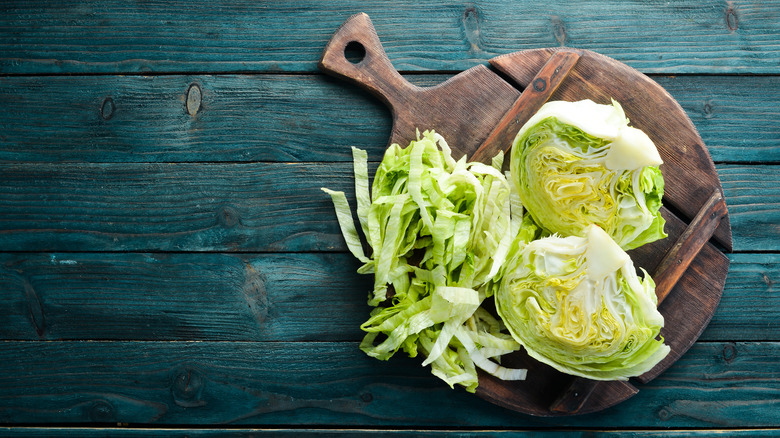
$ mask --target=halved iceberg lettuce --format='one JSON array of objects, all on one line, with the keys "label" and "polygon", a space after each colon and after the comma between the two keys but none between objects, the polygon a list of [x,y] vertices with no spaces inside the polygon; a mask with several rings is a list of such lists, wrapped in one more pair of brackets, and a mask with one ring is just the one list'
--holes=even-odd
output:
[{"label": "halved iceberg lettuce", "polygon": [[581,236],[589,224],[598,224],[624,249],[628,250],[665,237],[664,220],[659,213],[664,187],[664,181],[659,167],[662,163],[659,153],[650,138],[641,130],[628,126],[628,121],[620,105],[614,101],[609,105],[600,105],[588,99],[576,102],[554,101],[546,103],[519,131],[512,144],[510,167],[513,181],[524,206],[538,224],[551,233]]},{"label": "halved iceberg lettuce", "polygon": [[573,236],[561,237],[556,235],[536,240],[518,248],[509,255],[501,286],[495,294],[496,309],[514,338],[523,345],[530,356],[565,373],[597,380],[622,380],[645,373],[666,356],[670,349],[658,337],[664,321],[657,309],[654,282],[646,272],[641,281],[628,255],[598,226],[590,225],[584,229],[584,237]]}]

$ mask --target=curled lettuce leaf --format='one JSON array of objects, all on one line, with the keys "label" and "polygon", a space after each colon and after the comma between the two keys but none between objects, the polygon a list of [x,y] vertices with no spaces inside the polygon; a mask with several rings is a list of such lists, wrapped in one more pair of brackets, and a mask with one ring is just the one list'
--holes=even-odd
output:
[{"label": "curled lettuce leaf", "polygon": [[512,145],[510,165],[512,178],[524,206],[539,225],[549,232],[569,236],[581,236],[589,224],[598,224],[624,249],[628,250],[665,237],[664,221],[659,212],[665,183],[659,167],[662,161],[654,144],[643,132],[630,126],[620,105],[614,101],[609,105],[601,105],[588,100],[574,102],[555,101],[546,103],[519,131]]},{"label": "curled lettuce leaf", "polygon": [[647,272],[641,281],[628,255],[599,226],[591,225],[585,229],[584,236],[560,237],[556,235],[536,240],[520,247],[510,255],[502,283],[495,296],[496,309],[514,338],[523,345],[530,356],[565,373],[597,380],[622,380],[645,373],[666,356],[670,349],[658,336],[663,324],[663,317],[656,308],[655,285]]},{"label": "curled lettuce leaf", "polygon": [[536,224],[523,220],[523,208],[502,171],[503,153],[496,156],[491,165],[467,162],[465,157],[455,161],[445,140],[433,131],[426,131],[404,148],[394,143],[387,149],[377,170],[369,194],[365,151],[353,149],[358,220],[371,252],[369,256],[365,254],[344,193],[322,189],[332,197],[339,223],[349,249],[363,264],[358,273],[374,274],[374,285],[367,302],[373,307],[369,319],[360,327],[367,333],[360,347],[369,356],[386,361],[400,349],[413,357],[422,352],[426,357],[423,365],[430,365],[433,373],[451,386],[458,384],[473,392],[477,386],[477,367],[501,378],[516,380],[525,378],[525,370],[508,369],[498,364],[496,358],[519,349],[520,345],[507,333],[503,323],[481,307],[486,298],[493,296],[500,283],[506,258],[510,251],[538,235]]}]

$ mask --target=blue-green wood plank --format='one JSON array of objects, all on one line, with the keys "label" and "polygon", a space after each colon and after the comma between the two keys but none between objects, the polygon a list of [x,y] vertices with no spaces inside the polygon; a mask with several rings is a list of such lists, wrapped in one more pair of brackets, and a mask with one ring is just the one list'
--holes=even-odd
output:
[{"label": "blue-green wood plank", "polygon": [[[0,77],[0,161],[53,162],[154,162],[351,161],[350,145],[366,149],[374,156],[380,156],[389,138],[391,123],[389,111],[375,99],[356,87],[321,75],[174,75],[169,76],[66,76]],[[780,116],[775,97],[780,95],[780,80],[772,76],[654,76],[680,103],[698,129],[714,160],[732,162],[780,162]],[[448,79],[447,74],[406,75],[411,81],[422,86],[431,86]],[[201,107],[192,115],[187,111],[186,98],[192,84],[200,88]]]},{"label": "blue-green wood plank", "polygon": [[327,251],[345,249],[328,196],[319,189],[323,186],[346,191],[353,183],[351,165],[310,163],[207,164],[183,164],[0,164],[0,240],[0,247],[8,251],[137,251]]},{"label": "blue-green wood plank", "polygon": [[245,72],[314,71],[324,45],[340,24],[354,12],[368,12],[392,62],[400,70],[463,70],[495,56],[519,50],[564,45],[595,50],[649,73],[779,73],[780,65],[777,36],[780,31],[780,4],[775,0],[766,1],[716,2],[689,0],[670,3],[583,1],[572,7],[569,1],[558,0],[541,5],[530,1],[478,1],[465,3],[401,1],[388,8],[385,2],[340,1],[336,2],[299,1],[259,2],[250,0],[197,3],[177,1],[133,3],[95,0],[83,2],[5,2],[0,19],[0,73],[116,73],[139,72]]},{"label": "blue-green wood plank", "polygon": [[153,438],[208,438],[223,437],[250,438],[259,436],[324,437],[403,437],[504,438],[591,438],[595,437],[606,438],[711,438],[715,437],[734,438],[767,438],[780,436],[780,429],[728,429],[672,430],[659,429],[651,430],[560,430],[542,429],[520,430],[460,430],[450,429],[438,430],[414,429],[410,430],[364,429],[302,428],[298,429],[268,428],[222,428],[208,429],[186,428],[159,428],[109,427],[97,428],[91,427],[69,428],[27,427],[0,427],[0,435],[9,438],[44,437],[48,438],[67,437],[101,438],[126,437]]},{"label": "blue-green wood plank", "polygon": [[[345,191],[354,205],[352,163],[334,163],[266,163],[226,164],[200,163],[156,164],[0,163],[0,248],[6,251],[273,251],[346,251],[329,197],[320,191],[321,187]],[[780,166],[718,165],[717,169],[724,188],[731,219],[735,251],[778,251],[780,245]]]},{"label": "blue-green wood plank", "polygon": [[[0,255],[0,340],[111,340],[186,341],[190,340],[265,341],[358,341],[364,336],[359,327],[370,315],[366,300],[374,277],[355,273],[359,263],[348,253],[221,254],[205,253],[17,253]],[[780,293],[775,285],[780,277],[780,257],[776,254],[730,254],[731,264],[720,305],[701,339],[711,341],[778,341],[780,332]]]},{"label": "blue-green wood plank", "polygon": [[780,279],[780,255],[763,253],[749,254],[729,254],[730,266],[720,303],[708,326],[701,336],[699,340],[780,340],[780,288],[777,283]]},{"label": "blue-green wood plank", "polygon": [[366,300],[373,281],[371,277],[354,273],[360,263],[344,254],[322,253],[234,255],[205,253],[193,254],[65,253],[61,254],[0,254],[0,339],[59,339],[184,340],[307,341],[361,340],[362,333],[358,326],[368,318],[369,309]]},{"label": "blue-green wood plank", "polygon": [[[0,161],[107,162],[156,162],[337,161],[351,160],[350,145],[377,151],[386,146],[391,124],[389,112],[377,101],[356,88],[322,75],[271,75],[179,76],[162,76],[0,77]],[[200,108],[191,107],[192,115],[185,104],[191,86],[200,87]]]},{"label": "blue-green wood plank", "polygon": [[539,427],[574,428],[721,428],[776,427],[780,418],[780,343],[696,343],[682,359],[626,402],[597,414],[562,418],[535,418],[499,408],[461,390],[452,390],[420,366],[420,360],[399,356],[380,362],[361,353],[357,343],[129,342],[70,342],[6,341],[0,350],[0,423],[56,424],[90,422],[195,426],[222,423],[241,425],[315,425],[319,427],[427,427],[516,428]]},{"label": "blue-green wood plank", "polygon": [[777,250],[780,243],[780,188],[780,166],[764,166],[722,165],[716,167],[725,194],[733,235],[735,251],[766,251]]},{"label": "blue-green wood plank", "polygon": [[780,78],[773,76],[710,76],[706,77],[684,76],[674,77],[654,75],[653,79],[668,91],[679,103],[691,119],[715,162],[746,162],[757,163],[780,162],[780,110],[775,103],[780,95]]}]

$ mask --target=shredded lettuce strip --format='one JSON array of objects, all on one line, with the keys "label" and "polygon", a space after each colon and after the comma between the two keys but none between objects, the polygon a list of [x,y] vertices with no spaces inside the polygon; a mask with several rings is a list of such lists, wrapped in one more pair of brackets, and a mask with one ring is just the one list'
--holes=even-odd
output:
[{"label": "shredded lettuce strip", "polygon": [[668,354],[671,349],[658,338],[663,324],[663,317],[656,308],[655,284],[645,271],[643,280],[639,279],[629,256],[598,226],[590,225],[585,232],[585,237],[555,235],[531,242],[511,254],[503,281],[495,296],[496,309],[515,339],[522,344],[530,356],[565,373],[596,380],[624,380],[648,371]]},{"label": "shredded lettuce strip", "polygon": [[376,173],[369,194],[366,152],[353,147],[358,222],[373,253],[366,256],[344,192],[323,189],[332,199],[342,233],[352,254],[363,263],[358,272],[374,275],[374,286],[367,301],[373,308],[369,318],[361,327],[367,333],[360,347],[369,356],[386,361],[399,349],[414,357],[421,352],[426,358],[422,365],[430,365],[432,373],[451,385],[461,385],[473,393],[478,385],[476,367],[505,380],[525,380],[526,370],[505,368],[495,361],[503,355],[518,350],[521,345],[506,332],[503,322],[480,307],[486,298],[493,296],[500,283],[505,260],[511,250],[538,236],[536,224],[523,220],[522,205],[502,171],[503,154],[496,155],[491,165],[467,162],[465,157],[455,161],[444,138],[432,131],[426,131],[404,148],[394,143],[387,149]]},{"label": "shredded lettuce strip", "polygon": [[654,144],[643,132],[630,126],[620,105],[614,101],[609,105],[597,104],[589,100],[575,102],[555,101],[546,103],[519,131],[513,143],[510,162],[512,180],[525,207],[538,224],[551,234],[580,236],[589,224],[598,224],[624,249],[628,250],[665,237],[664,221],[659,211],[665,183],[659,167],[662,161]]}]

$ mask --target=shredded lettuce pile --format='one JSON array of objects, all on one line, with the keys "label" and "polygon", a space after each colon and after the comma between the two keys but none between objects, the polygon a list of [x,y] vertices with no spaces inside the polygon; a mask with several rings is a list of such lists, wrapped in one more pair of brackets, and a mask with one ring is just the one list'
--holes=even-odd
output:
[{"label": "shredded lettuce pile", "polygon": [[426,358],[422,365],[431,365],[432,373],[452,386],[458,383],[473,393],[478,385],[476,367],[505,380],[523,380],[527,370],[502,367],[493,359],[520,349],[520,344],[505,331],[504,323],[480,306],[484,300],[494,294],[500,283],[504,262],[509,251],[536,236],[537,226],[522,220],[522,207],[517,198],[512,196],[509,182],[501,172],[503,153],[496,156],[491,165],[454,159],[445,140],[434,131],[426,131],[406,148],[393,144],[386,151],[369,190],[366,151],[353,148],[358,222],[372,252],[365,254],[344,193],[323,188],[332,198],[340,226],[350,251],[363,263],[358,272],[374,275],[375,282],[367,303],[374,307],[369,318],[361,327],[367,333],[360,347],[368,355],[385,361],[400,349],[413,358],[421,351]]},{"label": "shredded lettuce pile", "polygon": [[519,131],[513,143],[510,163],[512,178],[524,206],[538,224],[551,233],[581,236],[589,224],[598,224],[624,249],[628,250],[665,237],[664,220],[659,213],[664,186],[664,182],[659,166],[662,161],[654,144],[641,130],[628,126],[628,121],[620,105],[614,101],[609,105],[596,104],[589,99],[576,102],[555,101],[546,103]]},{"label": "shredded lettuce pile", "polygon": [[645,373],[667,355],[670,349],[658,337],[664,319],[656,308],[657,301],[652,279],[645,271],[643,280],[639,279],[629,256],[599,226],[591,225],[585,229],[584,237],[571,236],[567,237],[552,236],[535,240],[510,256],[502,285],[495,294],[496,309],[512,334],[524,347],[530,356],[557,369],[562,372],[596,380],[622,380]]}]

